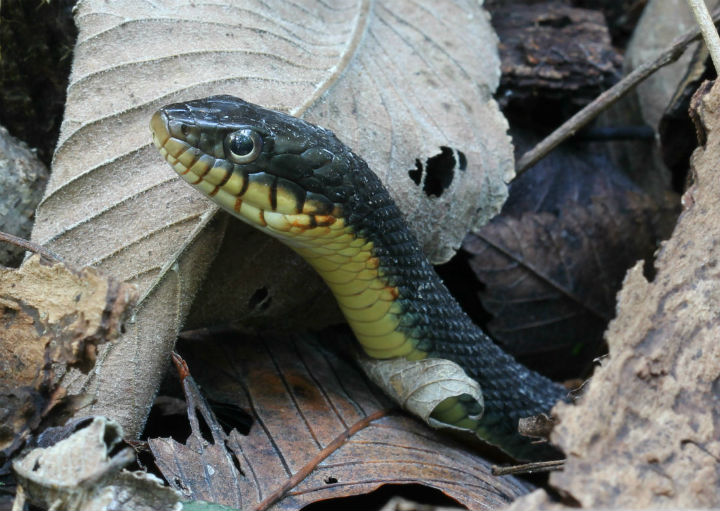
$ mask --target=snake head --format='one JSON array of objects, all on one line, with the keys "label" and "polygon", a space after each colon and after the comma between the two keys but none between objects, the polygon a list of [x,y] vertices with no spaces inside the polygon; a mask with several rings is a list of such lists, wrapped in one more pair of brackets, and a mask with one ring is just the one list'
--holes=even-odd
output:
[{"label": "snake head", "polygon": [[154,143],[176,172],[231,213],[259,227],[265,227],[268,215],[274,214],[291,217],[290,222],[314,225],[342,215],[343,206],[354,191],[348,173],[356,156],[329,131],[283,113],[266,109],[231,96],[223,95],[163,107],[153,115],[150,123]]}]

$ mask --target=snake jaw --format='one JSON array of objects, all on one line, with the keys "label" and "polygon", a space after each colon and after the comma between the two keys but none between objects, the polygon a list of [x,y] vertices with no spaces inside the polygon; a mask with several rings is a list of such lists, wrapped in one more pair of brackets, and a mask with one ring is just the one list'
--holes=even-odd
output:
[{"label": "snake jaw", "polygon": [[198,189],[231,214],[275,237],[280,238],[290,244],[296,243],[295,237],[303,235],[315,238],[325,233],[326,228],[339,229],[344,227],[342,206],[331,202],[324,196],[304,190],[289,180],[260,171],[250,173],[242,172],[239,165],[204,152],[181,138],[187,132],[192,134],[192,128],[170,118],[165,110],[158,110],[152,117],[150,123],[154,143],[163,157],[184,180]]}]

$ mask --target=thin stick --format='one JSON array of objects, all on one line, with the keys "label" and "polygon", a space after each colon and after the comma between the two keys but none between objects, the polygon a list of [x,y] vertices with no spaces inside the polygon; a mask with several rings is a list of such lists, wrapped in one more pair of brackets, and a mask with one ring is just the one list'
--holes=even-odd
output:
[{"label": "thin stick", "polygon": [[716,70],[720,70],[720,38],[709,13],[704,0],[688,0],[689,5],[699,26]]},{"label": "thin stick", "polygon": [[47,259],[47,260],[55,262],[62,262],[62,259],[51,251],[37,244],[11,234],[0,231],[0,242],[7,242],[29,251],[39,254]]},{"label": "thin stick", "polygon": [[[642,81],[659,69],[677,60],[684,52],[687,46],[701,36],[699,28],[695,28],[675,39],[672,44],[653,61],[645,63],[634,70],[619,82],[599,96],[526,153],[518,161],[516,168],[516,178],[540,160],[561,143],[574,134],[599,114],[626,94]],[[717,23],[720,19],[720,9],[716,9],[713,14],[711,23]]]},{"label": "thin stick", "polygon": [[526,474],[543,472],[556,471],[562,470],[565,460],[557,460],[541,462],[536,462],[519,465],[515,465],[507,467],[492,466],[492,474],[497,475]]}]

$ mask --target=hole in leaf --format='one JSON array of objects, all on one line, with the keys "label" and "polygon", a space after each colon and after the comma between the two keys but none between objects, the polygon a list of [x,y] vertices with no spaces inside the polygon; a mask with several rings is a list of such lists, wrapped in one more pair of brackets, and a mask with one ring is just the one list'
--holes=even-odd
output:
[{"label": "hole in leaf", "polygon": [[408,175],[413,181],[416,185],[420,185],[421,179],[422,179],[423,167],[421,162],[418,158],[415,161],[416,168],[408,171]]},{"label": "hole in leaf", "polygon": [[461,171],[465,171],[467,167],[467,158],[465,154],[461,151],[457,150],[456,152],[458,157],[458,167]]},{"label": "hole in leaf", "polygon": [[450,185],[454,176],[454,169],[457,163],[453,153],[452,149],[446,146],[441,146],[441,153],[427,159],[426,164],[426,175],[424,185],[424,191],[429,196],[433,196],[440,197],[442,194]]},{"label": "hole in leaf", "polygon": [[208,401],[216,417],[219,424],[227,436],[234,429],[243,435],[248,435],[253,423],[253,417],[240,407],[233,404],[209,399]]},{"label": "hole in leaf", "polygon": [[245,476],[245,472],[241,468],[239,460],[236,455],[234,450],[229,444],[226,440],[225,445],[226,450],[230,453],[232,462],[239,474]]},{"label": "hole in leaf", "polygon": [[174,477],[173,480],[175,487],[179,489],[183,494],[187,495],[191,494],[186,484],[178,477]]}]

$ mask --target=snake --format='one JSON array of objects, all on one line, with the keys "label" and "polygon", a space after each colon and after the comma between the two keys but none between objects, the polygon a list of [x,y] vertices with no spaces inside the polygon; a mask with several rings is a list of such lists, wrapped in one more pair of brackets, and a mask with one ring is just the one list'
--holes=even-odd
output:
[{"label": "snake", "polygon": [[186,181],[232,215],[286,244],[308,262],[328,285],[362,349],[370,358],[383,359],[402,357],[413,360],[437,357],[455,362],[481,386],[483,405],[465,395],[445,399],[432,413],[439,421],[476,432],[478,437],[518,459],[541,459],[549,455],[549,444],[539,445],[518,433],[518,419],[548,412],[556,402],[567,399],[565,388],[521,364],[491,340],[462,310],[422,252],[402,213],[382,183],[366,162],[337,138],[333,132],[287,114],[264,108],[227,94],[163,106],[149,121],[154,143],[165,160]]}]

